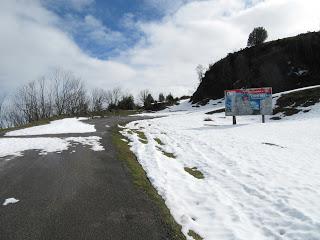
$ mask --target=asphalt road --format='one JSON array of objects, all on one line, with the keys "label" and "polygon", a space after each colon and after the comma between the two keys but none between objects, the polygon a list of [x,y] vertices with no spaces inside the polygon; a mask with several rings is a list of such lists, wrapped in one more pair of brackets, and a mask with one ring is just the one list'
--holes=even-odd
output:
[{"label": "asphalt road", "polygon": [[[108,125],[112,126],[133,119],[129,117],[110,117],[112,118],[96,119],[90,121],[96,126],[97,132],[93,134],[74,134],[54,135],[60,137],[97,135],[102,137],[101,142],[106,151],[95,152],[80,144],[61,153],[50,153],[45,156],[41,156],[35,151],[25,151],[23,157],[19,157],[9,161],[0,158],[0,240],[6,240],[69,240],[80,240],[84,239],[97,240],[115,240],[119,239],[136,240],[170,239],[171,232],[162,221],[158,207],[149,199],[146,193],[134,186],[129,171],[123,162],[117,159],[115,149],[112,144],[111,129],[104,126]],[[13,196],[21,201],[19,203],[1,206],[5,199]],[[76,150],[75,154],[70,152]]]}]

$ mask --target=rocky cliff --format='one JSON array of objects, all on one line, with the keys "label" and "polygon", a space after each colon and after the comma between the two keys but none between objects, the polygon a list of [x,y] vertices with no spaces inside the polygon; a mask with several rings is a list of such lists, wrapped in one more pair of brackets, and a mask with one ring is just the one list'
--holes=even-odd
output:
[{"label": "rocky cliff", "polygon": [[273,87],[273,92],[280,92],[293,89],[320,84],[320,32],[312,32],[284,39],[268,42],[258,46],[244,49],[238,52],[229,54],[227,57],[217,62],[210,67],[206,73],[196,92],[192,96],[191,101],[195,103],[209,99],[215,99],[223,97],[225,89],[260,87]]}]

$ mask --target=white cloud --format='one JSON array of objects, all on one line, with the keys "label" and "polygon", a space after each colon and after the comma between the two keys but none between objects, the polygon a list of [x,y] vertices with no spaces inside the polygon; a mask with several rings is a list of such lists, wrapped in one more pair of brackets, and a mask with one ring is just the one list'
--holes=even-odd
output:
[{"label": "white cloud", "polygon": [[124,37],[123,36],[120,32],[114,31],[111,30],[103,25],[103,23],[91,15],[87,15],[86,17],[85,15],[84,21],[82,25],[87,32],[90,39],[100,44],[108,44],[116,42],[119,44],[124,41]]},{"label": "white cloud", "polygon": [[[278,0],[252,1],[252,7],[246,0],[226,0],[194,1],[182,4],[174,14],[169,14],[160,22],[143,23],[139,22],[133,23],[130,15],[128,23],[144,33],[143,39],[135,46],[115,58],[104,61],[90,57],[76,45],[74,41],[63,31],[58,28],[61,19],[40,5],[38,1],[18,1],[2,0],[0,14],[0,89],[6,89],[37,78],[52,68],[59,66],[73,71],[84,79],[88,85],[107,88],[117,86],[121,86],[135,93],[140,89],[149,88],[156,93],[160,91],[169,92],[176,94],[191,94],[197,83],[195,68],[198,64],[206,65],[222,58],[229,52],[245,47],[248,35],[254,26],[264,26],[269,32],[270,40],[293,35],[308,31],[319,30],[320,24],[320,16],[317,11],[320,7],[320,2],[316,0]],[[86,28],[92,39],[107,42],[122,37],[112,32],[91,14],[83,19],[81,27]]]},{"label": "white cloud", "polygon": [[66,14],[63,19],[60,19],[59,24],[57,24],[58,27],[64,30],[72,35],[78,35],[76,36],[83,39],[81,40],[86,40],[88,43],[93,42],[94,44],[98,44],[104,46],[108,45],[108,46],[116,44],[120,44],[125,41],[124,37],[122,33],[117,31],[114,31],[105,26],[100,20],[90,14],[86,15],[82,18],[78,16],[70,14]]}]

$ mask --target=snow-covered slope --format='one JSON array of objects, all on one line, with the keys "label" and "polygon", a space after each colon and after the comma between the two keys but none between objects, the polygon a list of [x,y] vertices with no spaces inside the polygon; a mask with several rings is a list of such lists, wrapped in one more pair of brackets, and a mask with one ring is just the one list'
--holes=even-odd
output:
[{"label": "snow-covered slope", "polygon": [[[177,222],[182,225],[183,233],[190,239],[195,239],[190,235],[197,234],[204,239],[221,240],[260,240],[265,239],[320,240],[320,103],[310,106],[307,113],[302,112],[289,117],[283,117],[278,121],[267,119],[267,123],[262,124],[259,116],[238,117],[238,125],[233,126],[231,117],[225,117],[224,113],[206,114],[211,111],[223,108],[223,101],[217,99],[202,107],[194,107],[185,100],[179,105],[152,115],[164,117],[160,118],[129,123],[123,133],[130,141],[130,145],[147,174],[150,180],[163,198]],[[274,98],[279,98],[280,94]]]}]

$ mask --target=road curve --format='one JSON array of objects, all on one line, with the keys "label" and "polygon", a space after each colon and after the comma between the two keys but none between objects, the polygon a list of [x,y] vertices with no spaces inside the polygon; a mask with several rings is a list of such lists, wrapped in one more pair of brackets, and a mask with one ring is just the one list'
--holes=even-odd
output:
[{"label": "road curve", "polygon": [[[82,136],[94,135],[102,137],[101,142],[106,151],[95,152],[80,144],[61,153],[50,153],[44,156],[39,155],[37,151],[25,151],[23,157],[18,157],[8,161],[0,158],[0,240],[80,240],[84,239],[93,240],[115,240],[119,239],[130,240],[148,240],[169,239],[172,234],[161,218],[160,210],[148,197],[144,191],[134,186],[129,172],[125,164],[116,158],[116,150],[112,144],[111,131],[106,125],[112,126],[134,119],[129,117],[108,117],[89,121],[96,126],[97,132],[93,134],[74,134],[54,135],[59,137]],[[13,196],[21,201],[19,203],[1,206],[5,199]]]}]

